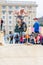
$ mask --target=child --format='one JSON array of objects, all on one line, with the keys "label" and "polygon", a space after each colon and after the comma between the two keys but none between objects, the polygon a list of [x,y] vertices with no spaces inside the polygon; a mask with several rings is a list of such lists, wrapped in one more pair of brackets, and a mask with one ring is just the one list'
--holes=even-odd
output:
[{"label": "child", "polygon": [[19,42],[19,38],[18,33],[15,37],[15,43],[18,43]]},{"label": "child", "polygon": [[37,44],[37,37],[35,37],[34,40],[35,44]]},{"label": "child", "polygon": [[34,44],[34,36],[31,35],[30,38],[30,42]]},{"label": "child", "polygon": [[11,35],[10,38],[10,44],[13,44],[13,35]]},{"label": "child", "polygon": [[20,43],[23,43],[24,39],[23,41],[23,36],[21,36],[20,39]]},{"label": "child", "polygon": [[40,36],[40,44],[42,44],[43,46],[43,36],[41,34]]}]

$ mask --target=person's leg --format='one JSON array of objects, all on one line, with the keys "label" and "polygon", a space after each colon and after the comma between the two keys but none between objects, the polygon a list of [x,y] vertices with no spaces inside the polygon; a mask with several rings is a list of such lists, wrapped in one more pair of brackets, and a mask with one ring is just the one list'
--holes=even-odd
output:
[{"label": "person's leg", "polygon": [[16,44],[16,39],[15,42]]},{"label": "person's leg", "polygon": [[22,44],[22,41],[20,41],[20,44]]},{"label": "person's leg", "polygon": [[30,38],[28,38],[28,42],[30,42]]},{"label": "person's leg", "polygon": [[13,45],[13,41],[12,39],[12,43]]},{"label": "person's leg", "polygon": [[10,43],[11,45],[11,41],[10,39]]},{"label": "person's leg", "polygon": [[13,40],[11,40],[11,44],[13,44]]},{"label": "person's leg", "polygon": [[41,43],[43,46],[43,39],[42,37]]},{"label": "person's leg", "polygon": [[17,44],[17,38],[15,41],[15,44]]},{"label": "person's leg", "polygon": [[2,23],[1,25],[1,32],[2,30]]},{"label": "person's leg", "polygon": [[10,43],[11,45],[12,43],[12,39]]},{"label": "person's leg", "polygon": [[10,44],[12,44],[12,40],[10,40]]},{"label": "person's leg", "polygon": [[18,40],[16,40],[17,45],[18,44]]}]

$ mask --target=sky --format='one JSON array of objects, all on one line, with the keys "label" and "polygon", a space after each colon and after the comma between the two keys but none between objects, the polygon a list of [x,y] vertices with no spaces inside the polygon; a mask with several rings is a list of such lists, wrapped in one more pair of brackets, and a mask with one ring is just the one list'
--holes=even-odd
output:
[{"label": "sky", "polygon": [[37,2],[35,3],[38,4],[37,11],[36,17],[42,17],[43,15],[43,0],[7,0],[8,1],[32,1],[35,2],[33,1]]}]

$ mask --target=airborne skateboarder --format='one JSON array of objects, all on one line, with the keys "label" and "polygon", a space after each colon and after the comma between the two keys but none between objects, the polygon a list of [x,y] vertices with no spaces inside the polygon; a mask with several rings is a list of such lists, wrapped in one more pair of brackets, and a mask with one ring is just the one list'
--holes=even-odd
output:
[{"label": "airborne skateboarder", "polygon": [[22,18],[18,17],[17,20],[17,24],[15,28],[15,32],[22,33],[22,32],[26,32],[27,28],[27,26],[25,22],[24,22]]}]

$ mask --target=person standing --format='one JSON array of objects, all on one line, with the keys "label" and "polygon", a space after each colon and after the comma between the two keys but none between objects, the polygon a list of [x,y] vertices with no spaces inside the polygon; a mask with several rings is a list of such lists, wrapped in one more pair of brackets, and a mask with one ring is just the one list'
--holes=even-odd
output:
[{"label": "person standing", "polygon": [[38,18],[34,18],[35,24],[34,22],[34,26],[33,24],[35,36],[36,38],[37,36],[40,32],[39,31],[40,25],[38,21]]},{"label": "person standing", "polygon": [[2,31],[3,24],[3,20],[1,19],[0,23],[1,31]]},{"label": "person standing", "polygon": [[20,43],[22,44],[24,42],[23,37],[21,34],[20,39]]},{"label": "person standing", "polygon": [[19,39],[19,35],[17,34],[14,39],[15,39],[15,45],[17,43],[18,45]]},{"label": "person standing", "polygon": [[39,29],[40,25],[37,18],[34,18],[35,24],[34,22],[33,28],[34,26],[34,31],[35,33],[39,33]]},{"label": "person standing", "polygon": [[13,35],[11,31],[10,30],[9,36],[10,34],[10,44],[13,44]]}]

